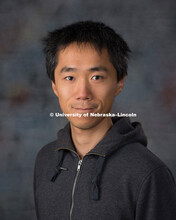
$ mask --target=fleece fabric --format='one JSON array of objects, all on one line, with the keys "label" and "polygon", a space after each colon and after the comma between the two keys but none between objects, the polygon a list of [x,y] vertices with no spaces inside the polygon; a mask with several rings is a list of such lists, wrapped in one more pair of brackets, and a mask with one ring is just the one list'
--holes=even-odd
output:
[{"label": "fleece fabric", "polygon": [[176,185],[172,173],[164,163],[147,148],[147,140],[140,123],[136,122],[131,123],[128,118],[114,118],[112,127],[100,142],[80,160],[72,141],[69,122],[64,128],[59,131],[57,140],[50,143],[43,147],[39,152],[36,158],[34,177],[34,191],[37,219],[40,220],[137,220],[172,220],[176,219]]}]

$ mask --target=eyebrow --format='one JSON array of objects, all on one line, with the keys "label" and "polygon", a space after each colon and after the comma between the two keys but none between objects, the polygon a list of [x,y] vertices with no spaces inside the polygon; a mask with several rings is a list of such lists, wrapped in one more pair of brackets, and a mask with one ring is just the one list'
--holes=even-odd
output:
[{"label": "eyebrow", "polygon": [[106,67],[100,66],[96,66],[91,68],[90,67],[89,72],[103,72],[108,73],[108,69]]},{"label": "eyebrow", "polygon": [[[108,73],[108,69],[106,67],[100,66],[97,66],[93,67],[87,70],[90,72],[105,72],[107,74]],[[69,72],[77,72],[78,69],[73,67],[68,67],[67,66],[63,67],[60,71],[60,73]]]},{"label": "eyebrow", "polygon": [[64,66],[66,67],[63,67],[60,71],[60,73],[69,72],[76,72],[78,70],[76,68],[70,67]]}]

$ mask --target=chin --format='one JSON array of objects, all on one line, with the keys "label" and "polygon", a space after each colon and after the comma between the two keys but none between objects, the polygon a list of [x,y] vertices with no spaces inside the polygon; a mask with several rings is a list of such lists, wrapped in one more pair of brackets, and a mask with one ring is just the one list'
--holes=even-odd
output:
[{"label": "chin", "polygon": [[68,118],[69,121],[72,126],[83,130],[87,130],[90,129],[94,127],[98,124],[104,119],[102,118],[83,118],[77,119],[73,118],[75,119]]}]

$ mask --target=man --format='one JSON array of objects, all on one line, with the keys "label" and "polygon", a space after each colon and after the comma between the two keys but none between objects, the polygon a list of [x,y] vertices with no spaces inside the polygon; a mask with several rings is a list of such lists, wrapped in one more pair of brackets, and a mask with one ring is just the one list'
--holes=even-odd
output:
[{"label": "man", "polygon": [[[140,123],[136,122],[131,123],[128,118],[104,117],[110,112],[115,97],[122,91],[127,70],[127,61],[130,50],[124,40],[113,30],[102,23],[86,21],[72,24],[61,29],[50,32],[44,40],[47,72],[52,84],[52,88],[59,101],[60,106],[64,114],[69,114],[69,123],[58,132],[57,140],[43,147],[38,154],[36,159],[34,179],[34,191],[37,217],[41,220],[95,220],[99,219],[104,220],[176,220],[176,188],[173,176],[164,163],[147,149],[147,141]],[[102,117],[90,116],[98,114]],[[78,114],[82,117],[73,117]]]}]

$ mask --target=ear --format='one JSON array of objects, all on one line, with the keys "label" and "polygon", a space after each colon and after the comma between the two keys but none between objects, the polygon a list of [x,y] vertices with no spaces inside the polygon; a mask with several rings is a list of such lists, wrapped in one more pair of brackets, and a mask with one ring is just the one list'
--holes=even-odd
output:
[{"label": "ear", "polygon": [[116,88],[115,95],[116,96],[121,92],[124,86],[125,76],[121,79],[121,80],[117,82]]},{"label": "ear", "polygon": [[58,93],[56,85],[53,81],[51,81],[52,85],[52,89],[56,96],[58,97]]}]

